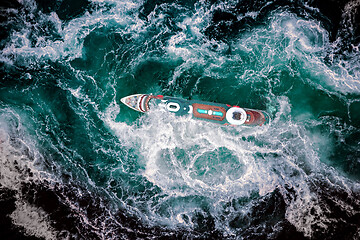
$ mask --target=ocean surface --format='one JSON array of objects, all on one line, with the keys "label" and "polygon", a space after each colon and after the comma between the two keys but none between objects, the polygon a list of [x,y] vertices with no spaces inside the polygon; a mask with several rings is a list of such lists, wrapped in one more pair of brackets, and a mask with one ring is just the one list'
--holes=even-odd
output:
[{"label": "ocean surface", "polygon": [[[360,239],[360,1],[250,0],[199,0],[53,0],[4,0],[0,5],[0,239],[347,239]],[[223,103],[268,111],[273,119],[270,125],[259,127],[225,127],[184,117],[179,118],[155,109],[145,114],[137,113],[119,102],[122,97],[135,93],[158,94]]]}]

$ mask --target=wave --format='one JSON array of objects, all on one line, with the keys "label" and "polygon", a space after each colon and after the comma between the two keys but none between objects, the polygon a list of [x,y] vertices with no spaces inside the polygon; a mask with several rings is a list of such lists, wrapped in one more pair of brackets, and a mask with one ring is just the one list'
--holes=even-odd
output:
[{"label": "wave", "polygon": [[[358,1],[349,2],[344,9],[339,36],[335,39],[319,10],[301,2],[288,3],[262,2],[257,6],[238,1],[206,2],[95,1],[83,4],[78,12],[66,7],[66,0],[50,6],[34,1],[27,1],[12,9],[6,24],[11,30],[5,40],[1,41],[1,70],[6,77],[0,83],[0,126],[1,186],[12,207],[6,219],[16,225],[25,235],[48,239],[61,238],[81,238],[108,239],[163,236],[168,237],[209,238],[214,235],[220,238],[255,238],[260,236],[278,239],[288,234],[300,238],[321,238],[356,237],[358,233],[357,219],[359,206],[358,137],[359,74],[358,49],[352,21]],[[119,105],[119,99],[126,95],[142,92],[221,102],[268,110],[273,116],[272,125],[261,128],[224,128],[186,118],[176,118],[157,109],[141,116]],[[343,54],[339,52],[350,38],[353,47]]]}]

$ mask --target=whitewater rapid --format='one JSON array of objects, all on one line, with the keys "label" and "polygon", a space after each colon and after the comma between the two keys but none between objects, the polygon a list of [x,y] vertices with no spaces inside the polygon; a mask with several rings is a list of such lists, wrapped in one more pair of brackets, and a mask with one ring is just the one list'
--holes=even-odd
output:
[{"label": "whitewater rapid", "polygon": [[[49,239],[72,237],[117,239],[137,236],[148,237],[169,236],[208,237],[250,238],[257,235],[277,238],[284,232],[296,233],[303,238],[337,237],[336,231],[349,233],[355,239],[360,233],[355,217],[359,215],[358,137],[360,117],[357,113],[360,100],[359,45],[340,56],[343,42],[340,34],[334,42],[317,9],[301,2],[301,8],[279,5],[275,2],[263,3],[260,9],[250,7],[243,13],[237,1],[217,2],[200,1],[167,3],[140,1],[93,1],[85,6],[82,13],[65,19],[58,11],[49,11],[36,1],[19,2],[22,7],[9,10],[9,36],[1,45],[2,81],[0,87],[0,179],[1,189],[13,199],[9,221],[28,236]],[[268,111],[272,116],[271,125],[251,128],[221,127],[184,117],[178,118],[161,110],[153,110],[141,115],[126,108],[119,101],[122,97],[136,93],[150,93],[234,104]],[[358,1],[347,3],[340,30],[348,34],[355,28],[350,20]],[[54,213],[45,200],[48,194],[54,203]],[[66,221],[77,222],[70,228]],[[350,230],[343,227],[342,222],[347,222]]]}]

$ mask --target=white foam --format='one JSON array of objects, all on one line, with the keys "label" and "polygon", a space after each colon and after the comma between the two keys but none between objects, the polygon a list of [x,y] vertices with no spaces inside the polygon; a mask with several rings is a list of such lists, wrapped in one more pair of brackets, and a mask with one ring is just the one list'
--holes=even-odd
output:
[{"label": "white foam", "polygon": [[16,192],[15,196],[16,200],[15,205],[15,210],[10,214],[13,224],[17,225],[22,227],[27,235],[46,238],[44,239],[56,239],[56,231],[51,227],[46,213],[39,207],[32,206],[24,200],[21,192],[23,185],[35,181],[41,181],[45,179],[50,182],[54,181],[50,173],[44,172],[41,168],[43,160],[41,156],[37,151],[33,142],[25,132],[24,128],[20,119],[24,120],[26,117],[20,117],[15,111],[8,109],[0,109],[0,162],[1,166],[0,171],[0,185],[5,188],[13,190]]},{"label": "white foam", "polygon": [[317,77],[309,82],[319,88],[324,88],[343,93],[360,93],[360,72],[359,70],[360,64],[352,61],[356,56],[350,56],[353,54],[349,54],[349,62],[342,61],[336,62],[332,65],[325,64],[324,58],[328,55],[332,56],[330,51],[334,51],[334,47],[329,40],[329,35],[325,29],[321,26],[320,22],[313,20],[304,20],[300,19],[294,15],[285,13],[280,13],[282,14],[273,16],[272,27],[272,31],[277,33],[279,35],[276,39],[280,39],[282,34],[289,42],[286,48],[287,55],[286,59],[296,58],[302,62],[304,70],[308,70],[312,75]]},{"label": "white foam", "polygon": [[[23,132],[24,130],[20,120],[22,118],[15,111],[8,109],[0,109],[0,152],[1,150],[0,158],[1,166],[0,171],[1,181],[1,185],[7,188],[15,190],[19,190],[22,183],[30,180],[34,180],[42,172],[35,170],[35,166],[41,157],[36,151],[32,152],[34,145],[29,139],[24,139],[25,137]],[[27,176],[25,173],[27,169],[32,169],[34,174],[33,177]],[[10,133],[23,135],[21,136],[13,136],[14,140],[10,138]],[[17,147],[13,147],[14,143]],[[29,155],[25,155],[26,151]]]},{"label": "white foam", "polygon": [[[152,110],[140,118],[139,124],[130,125],[114,122],[114,116],[108,115],[107,122],[121,141],[126,141],[141,147],[140,152],[145,162],[143,175],[151,182],[162,189],[163,195],[159,202],[149,202],[146,218],[155,223],[160,223],[172,226],[181,225],[192,227],[191,217],[194,212],[202,210],[196,201],[177,209],[174,200],[190,197],[195,195],[205,197],[211,202],[211,211],[212,217],[222,215],[224,210],[222,206],[224,202],[241,197],[248,197],[255,192],[262,196],[270,193],[279,188],[287,205],[285,217],[300,231],[309,237],[313,235],[314,227],[326,228],[331,220],[326,218],[326,210],[321,206],[318,195],[311,190],[312,179],[330,175],[335,177],[331,184],[335,188],[344,188],[359,189],[357,185],[343,177],[320,161],[321,156],[316,141],[325,144],[326,140],[323,136],[314,135],[288,117],[291,109],[287,98],[282,97],[278,99],[277,113],[270,127],[256,128],[229,128],[210,123],[193,120],[188,117],[177,118],[161,110]],[[224,221],[218,219],[216,224],[222,229],[232,235],[231,228],[226,227],[232,215]],[[216,154],[221,149],[226,150],[228,154],[226,158]],[[288,199],[288,187],[294,190],[294,196]],[[171,212],[164,215],[163,210],[171,207]],[[240,165],[239,172],[230,171],[235,167]],[[245,205],[241,211],[245,211],[251,205]],[[206,174],[199,176],[198,168]],[[344,202],[343,207],[350,207]],[[119,108],[113,106],[117,113]],[[212,174],[207,178],[207,172]],[[340,184],[336,179],[342,179]],[[257,142],[263,143],[258,146]]]},{"label": "white foam", "polygon": [[[68,61],[77,58],[82,57],[84,39],[95,29],[104,26],[106,27],[108,23],[112,21],[119,24],[119,31],[125,34],[128,32],[139,32],[143,25],[142,21],[136,17],[130,16],[131,11],[139,7],[139,3],[126,1],[124,2],[112,2],[117,4],[109,11],[104,11],[100,7],[98,11],[93,11],[91,14],[87,12],[82,16],[65,23],[61,21],[55,12],[47,14],[38,12],[39,18],[36,23],[27,22],[27,16],[19,16],[20,20],[24,20],[24,28],[17,31],[12,31],[11,35],[11,39],[2,50],[0,60],[9,64],[16,64],[29,67],[36,64],[41,60],[45,60],[49,59],[53,61],[60,60],[64,60]],[[43,36],[36,36],[36,41],[35,45],[30,42],[30,34],[32,34],[34,29],[38,28],[40,24],[48,24],[54,26],[58,34],[62,38],[59,40],[45,40]],[[33,16],[37,10],[36,1],[25,1],[24,3],[30,13],[29,14]],[[132,37],[136,37],[134,34]]]},{"label": "white foam", "polygon": [[[109,125],[113,128],[121,141],[126,141],[130,139],[140,145],[140,151],[146,161],[144,176],[150,181],[161,188],[163,192],[170,196],[177,197],[190,196],[194,194],[211,198],[218,204],[227,199],[236,197],[247,196],[254,191],[258,192],[261,196],[273,191],[278,184],[278,177],[268,168],[267,164],[262,164],[256,161],[253,155],[256,152],[268,153],[272,150],[259,148],[255,145],[234,136],[229,129],[208,123],[191,120],[187,117],[177,118],[160,110],[154,110],[141,118],[142,124],[138,126],[131,126],[113,122],[108,120]],[[207,161],[203,156],[215,153],[220,149],[227,150],[229,161],[218,156],[213,159],[216,163],[208,163],[209,168],[217,168],[209,178],[198,175],[196,168],[201,167],[201,163],[196,161]],[[242,130],[231,129],[241,136],[260,134],[268,129]],[[244,165],[239,171],[243,171],[242,175],[232,169],[239,165]],[[179,158],[179,151],[187,155]],[[123,133],[131,131],[131,136]],[[199,207],[194,204],[193,210]]]},{"label": "white foam", "polygon": [[[153,110],[139,118],[133,125],[116,121],[116,115],[122,114],[115,95],[105,112],[100,111],[99,116],[105,124],[119,139],[123,146],[138,149],[139,163],[144,169],[137,172],[161,189],[161,193],[145,203],[136,196],[129,196],[140,213],[151,224],[163,223],[172,226],[182,225],[192,227],[191,215],[202,209],[198,202],[184,199],[199,195],[207,200],[210,206],[209,212],[215,217],[217,227],[233,234],[228,225],[232,215],[245,214],[251,208],[251,201],[239,210],[223,220],[218,217],[224,215],[223,204],[237,198],[248,197],[255,193],[262,197],[279,188],[287,205],[286,217],[298,230],[310,237],[314,234],[314,226],[325,228],[331,220],[326,218],[326,209],[322,208],[319,197],[311,188],[312,179],[331,175],[332,187],[342,189],[357,189],[358,185],[345,178],[321,162],[321,157],[327,154],[318,150],[319,142],[327,143],[327,138],[307,131],[298,119],[291,119],[291,105],[285,96],[272,96],[271,89],[273,83],[269,81],[269,109],[275,109],[276,114],[271,126],[262,128],[225,128],[209,123],[192,120],[185,117],[177,118],[160,110]],[[226,44],[206,39],[201,30],[207,26],[213,9],[200,8],[200,14],[186,17],[178,24],[181,30],[170,37],[165,44],[166,60],[183,60],[168,80],[168,87],[177,84],[177,79],[194,66],[202,66],[204,76],[210,76],[215,79],[229,77],[238,80],[238,85],[260,81],[268,81],[267,76],[286,66],[292,75],[301,74],[289,66],[291,61],[298,61],[317,79],[307,79],[322,90],[346,92],[356,90],[356,85],[351,85],[351,78],[357,75],[343,75],[338,73],[336,68],[325,65],[323,59],[329,45],[328,34],[317,21],[301,19],[293,14],[285,12],[274,13],[268,26],[261,26],[241,35],[231,43],[232,54],[222,54],[229,49]],[[99,110],[96,102],[78,88],[71,91],[73,96],[90,104]],[[160,26],[165,17],[154,12],[147,17],[151,26]],[[252,68],[244,69],[244,61],[256,62]],[[134,67],[146,54],[144,53],[131,62]],[[215,155],[222,151],[228,152],[227,158]],[[294,190],[293,198],[288,198],[288,187]],[[141,24],[127,30],[141,29],[145,31]],[[231,171],[234,167],[241,166],[238,172]],[[218,46],[217,50],[211,49],[214,45]],[[350,207],[346,203],[342,203],[345,208]],[[243,56],[251,58],[247,61]]]},{"label": "white foam", "polygon": [[[312,179],[327,175],[335,176],[331,183],[334,188],[350,188],[357,190],[358,186],[327,167],[320,159],[328,153],[319,151],[319,143],[326,143],[328,139],[308,131],[295,119],[291,119],[291,106],[288,99],[283,96],[273,97],[269,88],[270,103],[268,107],[276,114],[270,127],[258,128],[226,128],[210,123],[193,120],[186,117],[177,118],[160,110],[154,110],[142,116],[135,124],[131,125],[115,121],[116,115],[121,114],[119,106],[113,102],[102,117],[107,126],[117,135],[120,141],[140,148],[139,153],[144,165],[142,175],[155,185],[161,188],[162,194],[159,201],[152,200],[148,202],[145,218],[154,224],[159,222],[170,226],[183,225],[192,227],[192,214],[197,211],[202,211],[198,202],[189,200],[187,205],[174,201],[193,196],[205,197],[209,201],[211,214],[215,217],[217,228],[233,233],[228,225],[233,215],[244,214],[251,209],[251,201],[222,220],[218,216],[224,216],[223,203],[242,197],[248,197],[254,193],[264,196],[279,188],[287,205],[286,217],[298,230],[310,237],[314,234],[314,227],[325,228],[331,220],[326,218],[326,210],[322,207],[318,196],[311,188]],[[233,77],[238,80],[239,85],[259,81],[267,81],[267,76],[282,67],[287,66],[291,74],[300,74],[289,67],[289,62],[295,59],[303,63],[315,77],[324,74],[310,83],[331,91],[346,92],[350,89],[332,83],[336,82],[347,82],[351,76],[344,77],[323,63],[323,57],[329,46],[328,34],[317,21],[300,19],[293,14],[285,12],[275,13],[268,26],[255,28],[250,32],[243,34],[232,43],[230,55],[224,55],[222,51],[227,51],[224,43],[209,40],[199,31],[207,26],[212,9],[200,8],[200,14],[186,17],[177,25],[183,30],[170,37],[165,48],[170,59],[182,58],[183,62],[176,68],[168,83],[169,86],[175,85],[179,77],[195,66],[202,66],[204,76],[218,78]],[[244,55],[259,63],[253,68],[243,69]],[[227,158],[215,155],[222,150],[228,153]],[[293,198],[288,198],[288,187],[294,190]],[[235,166],[242,166],[237,173],[230,171]],[[218,45],[217,51],[212,49],[212,45]],[[223,65],[227,66],[226,71],[222,71]]]},{"label": "white foam", "polygon": [[28,203],[23,201],[17,200],[16,203],[16,207],[15,211],[11,213],[10,217],[13,223],[14,224],[23,228],[27,236],[34,236],[39,238],[43,238],[49,240],[53,239],[57,239],[56,235],[56,231],[51,227],[48,217],[47,213],[42,210],[41,208],[32,206]]},{"label": "white foam", "polygon": [[[359,185],[350,181],[320,161],[320,152],[316,143],[328,141],[322,136],[315,135],[304,128],[301,123],[291,118],[291,105],[285,96],[272,96],[271,89],[273,83],[269,83],[269,108],[277,109],[271,126],[260,128],[228,128],[183,117],[179,119],[160,110],[154,110],[144,115],[133,125],[116,121],[116,116],[121,113],[116,98],[115,83],[113,89],[115,96],[103,112],[97,101],[87,94],[81,86],[70,88],[64,83],[58,83],[61,87],[82,103],[92,105],[105,124],[119,139],[123,146],[139,150],[139,160],[144,169],[137,172],[161,189],[161,195],[153,197],[160,200],[138,201],[134,195],[134,207],[152,224],[162,222],[173,226],[177,224],[192,227],[191,217],[193,213],[202,209],[199,202],[187,200],[193,196],[199,196],[209,202],[211,215],[215,217],[216,226],[232,233],[229,224],[232,215],[221,219],[224,214],[223,204],[237,198],[248,197],[255,193],[262,197],[279,188],[287,204],[286,217],[297,229],[310,238],[313,234],[313,226],[324,227],[330,220],[325,217],[325,209],[320,207],[319,196],[311,190],[312,179],[327,176],[333,187],[348,190],[359,189]],[[307,80],[318,87],[343,93],[358,92],[359,72],[355,69],[351,72],[347,61],[330,67],[323,62],[324,55],[330,46],[327,33],[317,21],[301,19],[293,14],[285,12],[274,13],[268,26],[261,26],[239,36],[231,43],[231,54],[223,54],[230,49],[228,44],[207,39],[202,32],[209,24],[212,12],[217,8],[230,7],[225,3],[208,8],[202,1],[193,15],[185,17],[177,24],[180,29],[163,44],[167,60],[183,60],[168,80],[168,86],[174,85],[179,77],[195,66],[200,66],[204,76],[220,79],[225,78],[234,79],[234,87],[259,81],[268,81],[267,76],[283,67],[288,67],[290,74],[299,74],[287,64],[294,60],[299,61],[315,78]],[[1,54],[1,59],[9,64],[24,60],[32,63],[41,58],[68,61],[82,56],[84,39],[95,29],[105,26],[111,20],[120,25],[119,33],[129,34],[135,39],[149,27],[160,26],[165,19],[164,15],[152,13],[148,16],[149,24],[138,19],[135,13],[140,3],[107,1],[115,5],[108,11],[97,10],[65,23],[61,22],[55,13],[41,15],[41,20],[52,23],[61,37],[61,41],[44,40],[40,35],[34,47],[29,40],[30,29],[26,28],[13,32],[10,41]],[[24,154],[11,146],[7,128],[1,128],[0,133],[1,185],[18,191],[22,182],[30,180],[30,176],[20,174],[14,164],[15,160],[27,167],[32,164]],[[46,215],[39,209],[18,200],[19,205],[13,215],[14,222],[26,228],[29,233],[42,237],[53,236],[51,227],[46,223]],[[251,208],[251,201],[238,211],[234,210],[233,215],[245,213]],[[80,107],[73,110],[86,120],[88,110]],[[29,219],[37,219],[42,227],[38,233]],[[141,53],[129,64],[137,65],[146,53]],[[294,198],[288,198],[287,185],[295,191]],[[220,156],[218,152],[227,152],[226,157]],[[247,15],[254,18],[258,14],[254,12]],[[352,208],[345,203],[340,203],[345,208]],[[95,85],[95,78],[88,78]],[[25,210],[26,216],[21,215],[21,210]],[[232,171],[239,166],[238,171]]]}]

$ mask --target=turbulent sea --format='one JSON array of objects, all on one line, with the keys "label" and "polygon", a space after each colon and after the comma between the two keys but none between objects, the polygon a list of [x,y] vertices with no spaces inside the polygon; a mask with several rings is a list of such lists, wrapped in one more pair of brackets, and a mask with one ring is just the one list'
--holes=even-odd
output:
[{"label": "turbulent sea", "polygon": [[[290,0],[230,0],[226,1],[206,0],[53,0],[4,0],[0,5],[0,239],[360,239],[360,1]],[[259,127],[226,127],[185,117],[178,118],[155,109],[143,114],[131,110],[120,102],[120,98],[136,93],[159,94],[242,106],[269,112],[273,120],[270,125]]]}]

